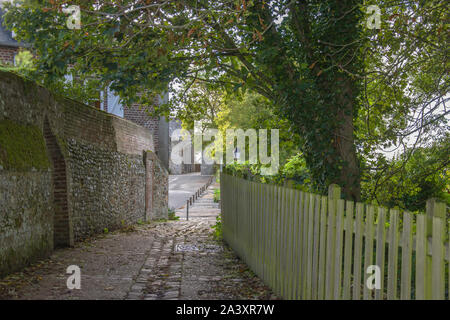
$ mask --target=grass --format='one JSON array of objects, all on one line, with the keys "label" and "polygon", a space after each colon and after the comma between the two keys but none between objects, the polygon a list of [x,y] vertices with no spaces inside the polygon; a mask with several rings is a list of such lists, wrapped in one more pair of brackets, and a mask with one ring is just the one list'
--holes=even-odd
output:
[{"label": "grass", "polygon": [[220,189],[215,189],[214,192],[213,200],[216,204],[217,203],[220,201]]},{"label": "grass", "polygon": [[180,217],[175,215],[175,211],[174,210],[169,208],[168,211],[168,220],[179,220],[180,218]]},{"label": "grass", "polygon": [[222,228],[221,215],[218,215],[216,218],[216,224],[212,226],[213,231],[214,229],[213,235],[216,240],[218,240],[218,241],[223,239]]}]

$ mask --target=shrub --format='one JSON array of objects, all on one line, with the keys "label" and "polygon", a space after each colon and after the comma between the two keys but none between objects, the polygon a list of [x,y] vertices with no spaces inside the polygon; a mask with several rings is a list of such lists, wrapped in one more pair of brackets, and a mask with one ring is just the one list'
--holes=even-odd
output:
[{"label": "shrub", "polygon": [[222,240],[222,230],[221,215],[218,215],[216,218],[216,224],[212,226],[213,230],[214,230],[213,235],[216,240]]},{"label": "shrub", "polygon": [[214,193],[213,199],[215,203],[218,203],[220,200],[220,189],[216,189],[215,188]]},{"label": "shrub", "polygon": [[175,211],[173,209],[169,208],[168,211],[168,220],[179,220],[180,217],[179,216],[175,216]]}]

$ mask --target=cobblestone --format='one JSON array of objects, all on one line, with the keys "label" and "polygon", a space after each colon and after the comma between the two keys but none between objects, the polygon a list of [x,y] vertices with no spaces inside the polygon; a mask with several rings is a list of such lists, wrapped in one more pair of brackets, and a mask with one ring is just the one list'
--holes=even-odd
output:
[{"label": "cobblestone", "polygon": [[[50,260],[45,261],[19,274],[12,275],[0,281],[0,299],[125,299],[130,300],[219,299],[276,299],[273,294],[223,242],[213,239],[211,226],[216,222],[217,206],[212,202],[213,186],[203,195],[201,209],[196,208],[199,217],[187,220],[161,222],[138,227],[135,232],[110,234],[81,244],[74,248],[57,250]],[[66,286],[67,276],[64,271],[70,263],[82,266],[82,290],[68,290]],[[215,210],[208,212],[208,201]]]}]

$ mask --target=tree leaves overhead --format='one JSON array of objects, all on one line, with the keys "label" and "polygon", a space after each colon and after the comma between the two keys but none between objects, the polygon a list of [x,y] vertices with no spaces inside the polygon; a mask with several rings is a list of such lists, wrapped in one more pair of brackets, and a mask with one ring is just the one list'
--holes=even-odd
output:
[{"label": "tree leaves overhead", "polygon": [[[231,92],[254,91],[269,100],[276,115],[290,123],[317,188],[323,190],[332,182],[342,185],[346,198],[359,199],[360,177],[369,171],[385,172],[391,170],[380,148],[401,147],[410,150],[408,137],[419,137],[417,146],[425,144],[430,137],[443,134],[448,128],[445,121],[447,113],[445,103],[448,98],[448,47],[445,29],[448,16],[445,1],[427,1],[289,0],[260,1],[256,0],[224,0],[220,1],[198,0],[146,0],[56,1],[25,1],[20,5],[7,7],[6,21],[22,41],[31,43],[39,59],[35,74],[47,85],[57,83],[69,70],[83,82],[95,81],[98,86],[109,86],[121,95],[124,103],[129,104],[139,101],[149,105],[157,94],[168,90],[176,94],[170,105],[161,107],[158,111],[169,115],[170,111],[185,106],[195,108],[195,99],[185,104],[179,94],[189,93],[194,83],[205,82]],[[80,5],[82,29],[70,30],[65,26],[67,15],[60,10],[68,5]],[[371,4],[378,5],[382,11],[380,31],[366,28],[366,7]]]}]

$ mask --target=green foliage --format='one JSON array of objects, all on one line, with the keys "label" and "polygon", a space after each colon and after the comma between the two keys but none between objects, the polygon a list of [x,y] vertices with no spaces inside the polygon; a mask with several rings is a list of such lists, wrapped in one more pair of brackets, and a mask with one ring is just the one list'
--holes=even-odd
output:
[{"label": "green foliage", "polygon": [[[374,174],[382,183],[392,183],[391,165],[379,149],[406,146],[409,138],[418,136],[416,146],[422,147],[448,130],[445,103],[449,86],[447,32],[447,3],[443,1],[334,0],[318,1],[225,1],[169,0],[157,6],[148,6],[146,2],[122,0],[106,2],[80,0],[55,2],[48,0],[14,7],[7,4],[6,24],[17,33],[18,39],[33,45],[33,54],[39,57],[32,75],[37,80],[58,92],[69,92],[70,96],[85,102],[98,99],[97,92],[109,84],[121,96],[125,104],[139,101],[150,106],[155,95],[169,89],[175,98],[168,104],[157,107],[154,112],[168,116],[175,113],[186,120],[184,124],[190,128],[195,119],[208,119],[210,124],[221,121],[220,127],[280,128],[282,146],[281,165],[300,151],[308,169],[308,178],[300,171],[295,179],[311,180],[311,186],[324,193],[330,182],[341,185],[345,198],[360,199],[360,180]],[[68,3],[82,5],[82,30],[71,30],[65,27],[67,16],[57,9]],[[375,4],[381,8],[381,31],[366,28],[366,5]],[[69,73],[73,73],[74,83],[67,85],[62,77]],[[379,179],[379,174],[387,174],[389,179]],[[364,191],[363,196],[370,198],[371,191]],[[209,94],[220,87],[222,92]],[[288,165],[286,175],[292,174]],[[400,159],[407,162],[410,157]]]},{"label": "green foliage", "polygon": [[22,171],[33,168],[37,170],[47,170],[50,166],[49,160],[48,160],[44,138],[39,128],[34,126],[27,126],[18,124],[10,120],[0,120],[0,165],[5,169]]},{"label": "green foliage", "polygon": [[237,162],[230,164],[226,165],[223,169],[224,173],[233,175],[242,178],[254,181],[258,181],[261,179],[260,176],[260,171],[261,165],[257,164],[253,165],[249,164],[247,160],[246,162],[242,163],[237,163]]},{"label": "green foliage", "polygon": [[294,180],[298,183],[301,184],[307,185],[311,183],[311,179],[309,171],[308,171],[305,159],[303,158],[301,154],[296,154],[295,156],[291,157],[288,161],[280,171],[280,174],[287,179]]},{"label": "green foliage", "polygon": [[223,168],[224,173],[230,174],[235,176],[254,181],[276,185],[285,186],[310,192],[320,192],[316,185],[314,184],[304,159],[301,154],[297,154],[288,159],[284,165],[280,167],[278,174],[271,176],[267,176],[261,175],[261,165],[251,165],[247,162],[241,164],[237,163],[230,164]]},{"label": "green foliage", "polygon": [[8,64],[3,64],[0,60],[0,70],[2,71],[11,72],[19,75],[25,78],[34,80],[32,75],[36,70],[35,64],[36,62],[32,54],[29,50],[19,49],[19,51],[16,55],[14,59],[15,63],[14,65]]},{"label": "green foliage", "polygon": [[20,69],[27,69],[29,70],[34,68],[34,60],[33,56],[30,51],[26,50],[21,50],[15,57],[15,65]]},{"label": "green foliage", "polygon": [[[367,172],[376,170],[390,176],[389,170],[390,164],[379,150],[402,148],[404,154],[410,153],[413,142],[415,147],[425,147],[445,136],[448,131],[448,112],[444,106],[450,83],[448,75],[448,41],[445,29],[445,24],[448,17],[448,5],[443,1],[403,1],[395,4],[390,1],[369,0],[366,5],[375,4],[381,8],[381,31],[366,30],[365,34],[370,40],[365,56],[365,66],[367,73],[364,82],[364,91],[360,98],[361,107],[355,123],[355,132],[363,165],[363,170]],[[400,161],[409,161],[409,156],[397,160],[397,166],[403,165]]]},{"label": "green foliage", "polygon": [[194,127],[194,121],[200,121],[204,122],[206,127],[217,127],[216,121],[217,119],[217,115],[224,106],[223,102],[224,92],[217,87],[207,83],[199,82],[194,82],[187,93],[181,91],[171,99],[176,103],[184,107],[177,109],[176,118],[182,120],[183,128],[191,131]]},{"label": "green foliage", "polygon": [[175,215],[175,211],[173,209],[169,208],[168,211],[168,220],[179,220],[180,217]]},{"label": "green foliage", "polygon": [[[71,30],[65,27],[67,16],[57,8],[70,1],[43,1],[41,7],[27,3],[14,7],[7,5],[6,24],[16,32],[18,40],[33,44],[34,52],[39,57],[36,74],[46,86],[60,89],[63,85],[62,77],[71,69],[83,84],[101,79],[101,85],[110,84],[127,105],[137,101],[150,103],[156,94],[166,91],[168,86],[174,91],[181,86],[188,89],[195,80],[221,85],[228,92],[244,92],[249,89],[267,98],[272,103],[277,114],[289,122],[289,134],[301,135],[300,145],[313,178],[325,188],[328,182],[336,180],[346,164],[343,160],[333,139],[341,122],[337,118],[344,109],[352,114],[358,109],[354,101],[359,92],[357,82],[349,73],[358,73],[361,67],[357,40],[360,35],[360,10],[351,10],[360,4],[359,0],[318,2],[312,1],[294,3],[288,8],[288,3],[281,0],[265,3],[249,1],[235,3],[236,9],[227,1],[210,2],[186,1],[167,1],[159,8],[132,4],[128,1],[103,2],[79,0],[69,4],[82,4],[82,30]],[[159,106],[155,112],[168,116],[171,108],[176,109],[179,105]],[[345,63],[346,71],[339,70],[336,66]],[[91,100],[89,91],[81,99]],[[345,60],[349,56],[355,57],[349,61]]]},{"label": "green foliage", "polygon": [[[279,129],[279,140],[280,164],[283,165],[289,157],[298,152],[298,145],[300,141],[300,137],[291,129],[291,125],[287,120],[280,117],[274,113],[274,106],[267,98],[257,93],[248,91],[241,94],[224,94],[223,103],[218,113],[216,122],[219,129],[225,138],[226,129],[240,129],[244,130],[251,129],[266,129],[269,131],[272,129]],[[246,148],[246,154],[248,154],[248,142]],[[268,147],[270,150],[270,143]]]},{"label": "green foliage", "polygon": [[[370,202],[374,200],[378,203],[388,207],[397,207],[414,211],[424,211],[426,202],[429,198],[436,198],[447,203],[450,207],[450,169],[448,156],[450,153],[450,148],[449,137],[427,148],[423,148],[413,149],[399,157],[388,162],[390,170],[382,175],[376,172],[368,173],[363,180],[363,198]],[[408,162],[403,158],[409,157]]]},{"label": "green foliage", "polygon": [[220,201],[220,189],[215,189],[214,192],[213,200],[216,204],[217,203]]},{"label": "green foliage", "polygon": [[213,235],[216,240],[222,240],[223,238],[222,226],[221,215],[218,215],[216,218],[216,222],[212,227],[213,231],[214,229]]}]

